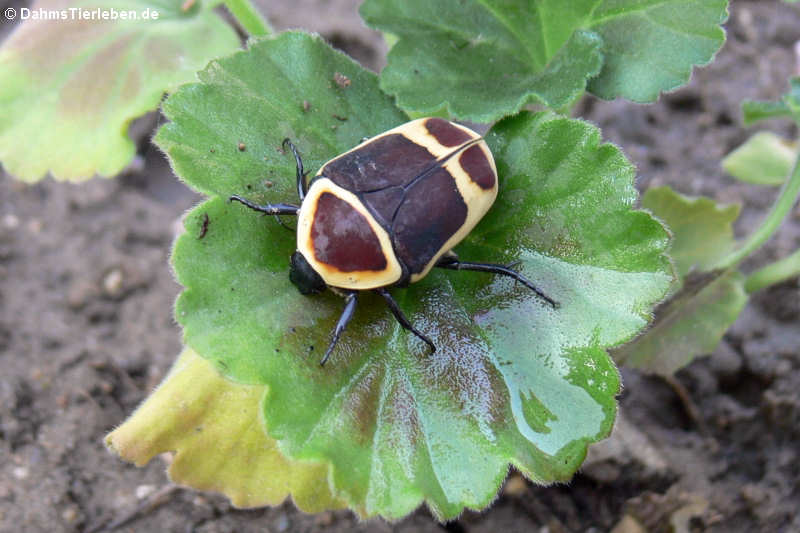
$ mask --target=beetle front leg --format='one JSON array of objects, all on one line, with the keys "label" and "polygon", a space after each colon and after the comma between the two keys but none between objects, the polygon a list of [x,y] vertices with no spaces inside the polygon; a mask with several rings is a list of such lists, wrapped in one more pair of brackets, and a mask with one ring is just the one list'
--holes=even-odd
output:
[{"label": "beetle front leg", "polygon": [[300,208],[294,205],[281,203],[260,205],[254,203],[244,198],[237,195],[233,195],[229,197],[229,201],[236,201],[256,211],[271,215],[297,215]]},{"label": "beetle front leg", "polygon": [[304,168],[301,158],[296,148],[290,140],[289,138],[285,138],[282,143],[282,148],[284,148],[288,145],[294,156],[296,163],[296,170],[297,190],[299,198],[302,202],[307,192],[307,184],[306,184]]},{"label": "beetle front leg", "polygon": [[319,365],[323,367],[330,356],[342,333],[352,318],[354,314],[357,302],[357,291],[351,291],[345,297],[346,304],[334,331],[333,337]]},{"label": "beetle front leg", "polygon": [[523,275],[508,266],[498,264],[482,263],[476,263],[460,261],[455,255],[445,255],[436,263],[435,267],[457,270],[468,270],[491,273],[510,277],[518,281],[533,291],[540,297],[551,305],[554,309],[559,307],[560,304],[548,296]]},{"label": "beetle front leg", "polygon": [[432,353],[436,351],[436,347],[430,339],[415,328],[408,320],[402,312],[397,303],[388,291],[382,288],[378,288],[374,290],[385,299],[389,308],[402,327],[413,333],[430,347],[432,351]]}]

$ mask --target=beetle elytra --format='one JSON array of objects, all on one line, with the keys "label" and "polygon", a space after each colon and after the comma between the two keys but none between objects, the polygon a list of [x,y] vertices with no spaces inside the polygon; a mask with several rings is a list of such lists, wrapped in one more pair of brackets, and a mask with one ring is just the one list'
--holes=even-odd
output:
[{"label": "beetle elytra", "polygon": [[492,154],[483,138],[468,128],[440,118],[422,118],[406,123],[365,141],[324,164],[311,181],[307,184],[301,156],[289,139],[283,140],[295,156],[297,188],[301,206],[281,203],[258,205],[238,195],[229,197],[257,211],[275,215],[298,215],[297,248],[290,258],[290,279],[303,294],[313,294],[331,288],[345,297],[346,305],[320,364],[324,365],[354,313],[360,291],[373,290],[382,296],[398,322],[435,350],[435,344],[409,322],[386,288],[406,286],[423,278],[434,268],[481,271],[510,277],[522,283],[554,308],[559,305],[520,273],[505,265],[462,261],[451,251],[477,224],[494,202],[498,188],[497,172]]}]

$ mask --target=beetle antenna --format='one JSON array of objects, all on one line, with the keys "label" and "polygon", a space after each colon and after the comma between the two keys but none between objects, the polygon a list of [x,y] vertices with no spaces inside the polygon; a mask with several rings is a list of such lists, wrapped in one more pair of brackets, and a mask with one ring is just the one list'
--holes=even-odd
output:
[{"label": "beetle antenna", "polygon": [[346,304],[334,331],[333,337],[320,363],[320,366],[324,366],[330,356],[342,333],[352,318],[356,307],[358,294],[355,290],[354,292],[349,292],[345,298]]},{"label": "beetle antenna", "polygon": [[436,353],[436,348],[433,342],[426,336],[415,328],[408,320],[403,313],[394,299],[389,292],[382,288],[378,288],[374,290],[385,299],[389,308],[400,325],[407,330],[412,332],[420,339],[426,343],[431,349],[431,353]]}]

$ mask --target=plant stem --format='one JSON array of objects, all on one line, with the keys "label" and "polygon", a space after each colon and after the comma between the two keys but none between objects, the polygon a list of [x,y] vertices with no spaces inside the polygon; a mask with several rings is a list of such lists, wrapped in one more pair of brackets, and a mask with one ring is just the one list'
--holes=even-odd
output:
[{"label": "plant stem", "polygon": [[767,241],[780,225],[783,219],[790,211],[800,191],[800,157],[795,162],[794,168],[789,179],[782,188],[777,199],[773,205],[772,209],[762,223],[739,248],[720,260],[713,268],[717,269],[726,269],[736,265],[752,253]]},{"label": "plant stem", "polygon": [[748,276],[744,284],[745,289],[748,293],[752,293],[775,284],[779,283],[795,276],[800,276],[800,249],[786,257],[768,265]]},{"label": "plant stem", "polygon": [[251,37],[264,36],[271,34],[272,30],[268,22],[252,4],[249,0],[225,0],[224,4],[233,16]]}]

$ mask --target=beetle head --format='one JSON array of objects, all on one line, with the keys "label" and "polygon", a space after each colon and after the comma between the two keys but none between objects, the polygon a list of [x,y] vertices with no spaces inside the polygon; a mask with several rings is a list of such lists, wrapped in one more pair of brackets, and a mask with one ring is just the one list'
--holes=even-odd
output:
[{"label": "beetle head", "polygon": [[303,294],[315,294],[324,291],[327,287],[324,281],[321,277],[311,266],[299,251],[295,251],[292,255],[290,261],[290,272],[289,274],[290,280],[298,289]]}]

